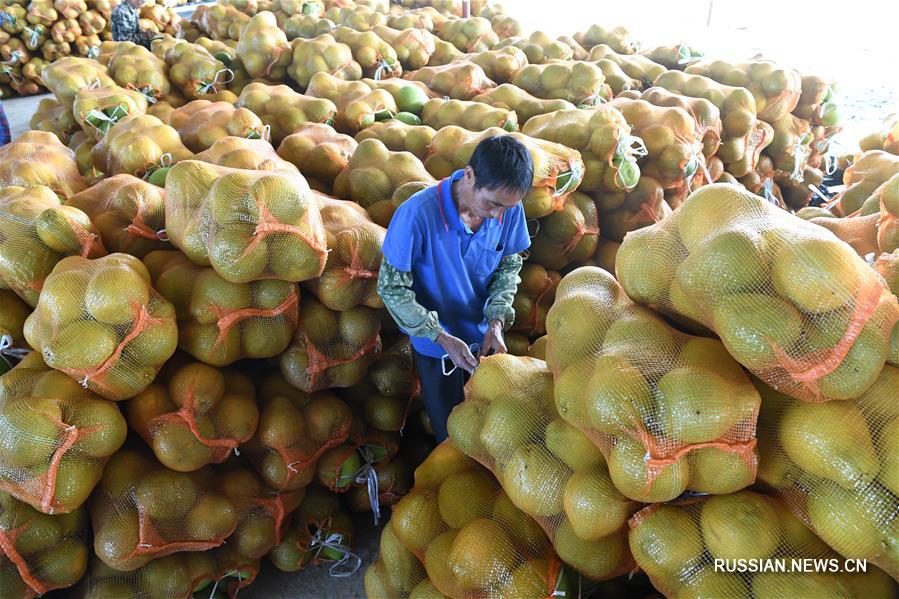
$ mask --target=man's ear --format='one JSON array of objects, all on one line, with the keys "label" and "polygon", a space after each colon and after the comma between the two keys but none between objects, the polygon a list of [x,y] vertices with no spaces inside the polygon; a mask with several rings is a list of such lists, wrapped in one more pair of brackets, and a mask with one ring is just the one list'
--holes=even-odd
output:
[{"label": "man's ear", "polygon": [[468,165],[464,169],[463,178],[467,184],[473,187],[475,182],[475,176],[472,167]]}]

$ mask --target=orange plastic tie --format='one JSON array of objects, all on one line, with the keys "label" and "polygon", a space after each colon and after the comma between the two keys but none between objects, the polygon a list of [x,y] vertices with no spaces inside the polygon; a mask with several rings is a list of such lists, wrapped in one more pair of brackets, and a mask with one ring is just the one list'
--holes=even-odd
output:
[{"label": "orange plastic tie", "polygon": [[[291,286],[290,294],[282,303],[272,309],[246,308],[234,310],[223,309],[214,303],[210,305],[217,315],[217,327],[219,331],[213,349],[217,349],[224,341],[228,331],[234,325],[244,320],[255,317],[264,318],[273,318],[285,313],[298,305],[299,298],[295,286]],[[296,323],[298,316],[296,312],[287,315],[292,323]]]},{"label": "orange plastic tie", "polygon": [[65,454],[81,437],[83,432],[89,434],[100,429],[99,425],[97,426],[78,430],[74,425],[67,425],[63,422],[59,421],[60,424],[66,427],[66,436],[64,441],[54,452],[51,458],[46,477],[46,482],[41,500],[41,511],[49,514],[53,513],[53,509],[57,503],[55,500],[56,488],[56,482],[59,466],[62,459]]},{"label": "orange plastic tie", "polygon": [[16,567],[22,580],[37,594],[42,595],[53,589],[52,587],[41,581],[32,574],[25,559],[17,551],[15,545],[16,541],[29,526],[30,522],[9,531],[6,531],[0,528],[0,548],[6,556]]}]

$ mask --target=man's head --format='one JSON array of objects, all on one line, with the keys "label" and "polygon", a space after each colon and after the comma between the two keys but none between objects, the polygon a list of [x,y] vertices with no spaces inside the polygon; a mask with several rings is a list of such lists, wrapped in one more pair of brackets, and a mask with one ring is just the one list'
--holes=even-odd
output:
[{"label": "man's head", "polygon": [[482,140],[476,147],[460,181],[459,191],[465,199],[465,206],[476,215],[485,218],[499,218],[504,211],[515,206],[531,188],[533,179],[533,163],[526,147],[510,135],[501,135]]}]

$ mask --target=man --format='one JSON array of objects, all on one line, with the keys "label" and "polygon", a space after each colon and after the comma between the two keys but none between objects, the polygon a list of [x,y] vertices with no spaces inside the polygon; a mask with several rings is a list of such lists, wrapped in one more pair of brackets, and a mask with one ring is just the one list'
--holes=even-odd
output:
[{"label": "man", "polygon": [[141,30],[139,26],[139,9],[145,0],[122,0],[114,9],[110,16],[110,29],[114,41],[129,41],[149,49],[154,34]]},{"label": "man", "polygon": [[431,187],[417,193],[399,207],[390,224],[383,246],[383,258],[378,281],[378,292],[395,321],[412,339],[414,361],[421,381],[421,395],[438,443],[447,437],[447,419],[453,407],[463,400],[463,386],[478,364],[477,354],[484,356],[507,352],[503,333],[514,321],[512,302],[517,289],[522,262],[520,254],[530,245],[521,199],[532,186],[533,164],[527,148],[510,136],[494,136],[478,143],[467,166]]},{"label": "man", "polygon": [[2,104],[2,100],[0,100],[0,146],[3,146],[11,142],[11,135],[9,123],[5,111]]}]

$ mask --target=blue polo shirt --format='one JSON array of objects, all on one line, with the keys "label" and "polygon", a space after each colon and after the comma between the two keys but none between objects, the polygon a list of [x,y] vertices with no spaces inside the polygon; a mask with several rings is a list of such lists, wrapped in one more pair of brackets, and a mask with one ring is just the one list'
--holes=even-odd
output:
[{"label": "blue polo shirt", "polygon": [[[464,171],[458,170],[438,184],[420,191],[399,206],[389,225],[382,249],[385,259],[396,269],[412,273],[414,291],[418,302],[428,310],[437,312],[442,327],[450,334],[470,344],[481,343],[488,327],[484,312],[489,295],[488,288],[500,261],[503,257],[522,252],[531,245],[522,203],[505,211],[500,219],[485,219],[477,232],[473,232],[461,220],[451,196],[451,182],[460,179]],[[443,348],[426,338],[410,337],[414,348],[422,355],[439,358],[445,354]]]}]

